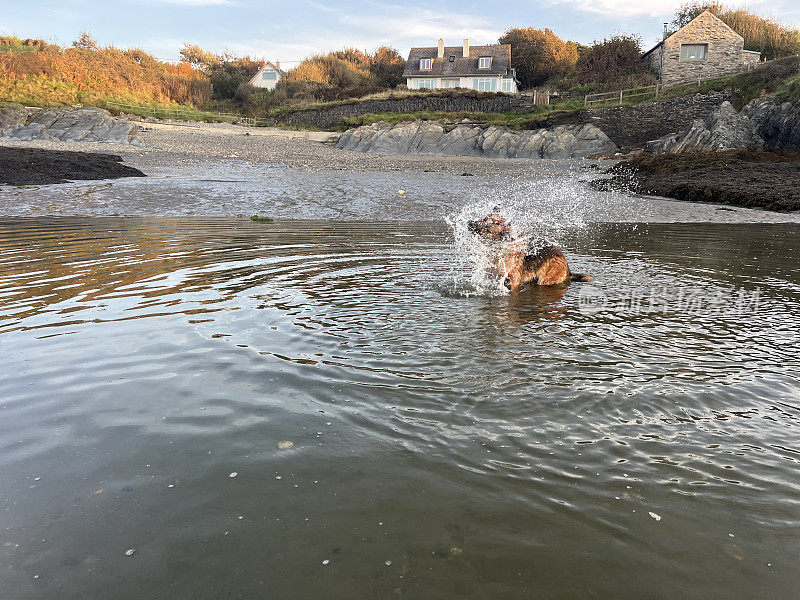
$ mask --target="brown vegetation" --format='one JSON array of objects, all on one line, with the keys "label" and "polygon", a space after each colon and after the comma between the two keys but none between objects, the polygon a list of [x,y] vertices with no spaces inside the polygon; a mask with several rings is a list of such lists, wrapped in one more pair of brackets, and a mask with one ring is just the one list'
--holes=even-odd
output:
[{"label": "brown vegetation", "polygon": [[34,105],[67,105],[81,103],[94,105],[109,101],[168,104],[176,103],[193,106],[204,105],[210,97],[211,87],[207,77],[186,63],[174,65],[161,62],[139,49],[122,50],[111,46],[99,48],[89,36],[82,36],[71,49],[47,44],[41,40],[23,40],[22,46],[38,49],[34,51],[0,51],[0,99]]}]

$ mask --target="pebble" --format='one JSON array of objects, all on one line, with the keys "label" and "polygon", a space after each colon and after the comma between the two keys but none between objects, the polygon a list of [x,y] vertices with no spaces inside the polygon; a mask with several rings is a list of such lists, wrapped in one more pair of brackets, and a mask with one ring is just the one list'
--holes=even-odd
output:
[{"label": "pebble", "polygon": [[278,448],[284,450],[292,448],[294,446],[294,442],[287,440],[283,440],[285,441],[281,441],[277,444]]},{"label": "pebble", "polygon": [[330,560],[326,559],[322,561],[323,566],[324,565],[328,565],[330,562]]},{"label": "pebble", "polygon": [[648,512],[649,516],[650,516],[657,521],[660,521],[662,517],[659,515],[653,512]]},{"label": "pebble", "polygon": [[128,549],[125,553],[126,556],[133,556],[136,551],[135,549],[131,548],[132,549]]},{"label": "pebble", "polygon": [[234,478],[237,477],[238,473],[236,472],[231,472],[229,476],[230,478]]}]

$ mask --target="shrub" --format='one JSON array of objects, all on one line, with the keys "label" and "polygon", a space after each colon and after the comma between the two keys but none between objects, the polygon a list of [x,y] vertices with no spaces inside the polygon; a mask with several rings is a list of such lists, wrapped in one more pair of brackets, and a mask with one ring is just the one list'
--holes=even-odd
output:
[{"label": "shrub", "polygon": [[601,42],[595,41],[593,45],[583,52],[578,59],[575,70],[575,79],[581,83],[607,83],[619,80],[627,76],[648,72],[648,66],[641,58],[642,51],[640,38],[628,34],[612,35],[612,37]]}]

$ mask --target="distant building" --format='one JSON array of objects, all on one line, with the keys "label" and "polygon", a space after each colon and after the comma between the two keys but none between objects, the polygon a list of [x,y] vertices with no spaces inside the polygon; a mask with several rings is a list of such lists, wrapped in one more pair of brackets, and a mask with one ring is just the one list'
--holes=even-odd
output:
[{"label": "distant building", "polygon": [[438,47],[412,48],[403,74],[409,89],[469,88],[482,91],[516,93],[517,87],[514,70],[511,66],[511,45],[501,45],[470,46],[470,39],[465,39],[460,47],[445,47],[443,38],[438,40]]},{"label": "distant building", "polygon": [[673,85],[687,82],[724,76],[747,68],[751,65],[760,62],[761,57],[760,53],[743,49],[745,39],[707,9],[683,27],[665,38],[642,56],[665,85]]},{"label": "distant building", "polygon": [[250,81],[249,83],[255,87],[264,88],[272,91],[285,73],[280,68],[280,62],[276,60],[276,63],[267,62]]}]

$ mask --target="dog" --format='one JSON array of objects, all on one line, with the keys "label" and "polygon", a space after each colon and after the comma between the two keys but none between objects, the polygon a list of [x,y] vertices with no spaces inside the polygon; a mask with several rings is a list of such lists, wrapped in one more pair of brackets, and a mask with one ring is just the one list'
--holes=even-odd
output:
[{"label": "dog", "polygon": [[572,273],[561,249],[553,244],[538,245],[529,237],[519,235],[508,221],[501,216],[499,207],[495,207],[491,214],[481,219],[468,222],[468,230],[495,247],[495,267],[498,273],[504,277],[504,284],[510,291],[517,291],[522,284],[529,283],[542,286],[557,286],[573,281],[585,282],[593,279],[590,275]]}]

